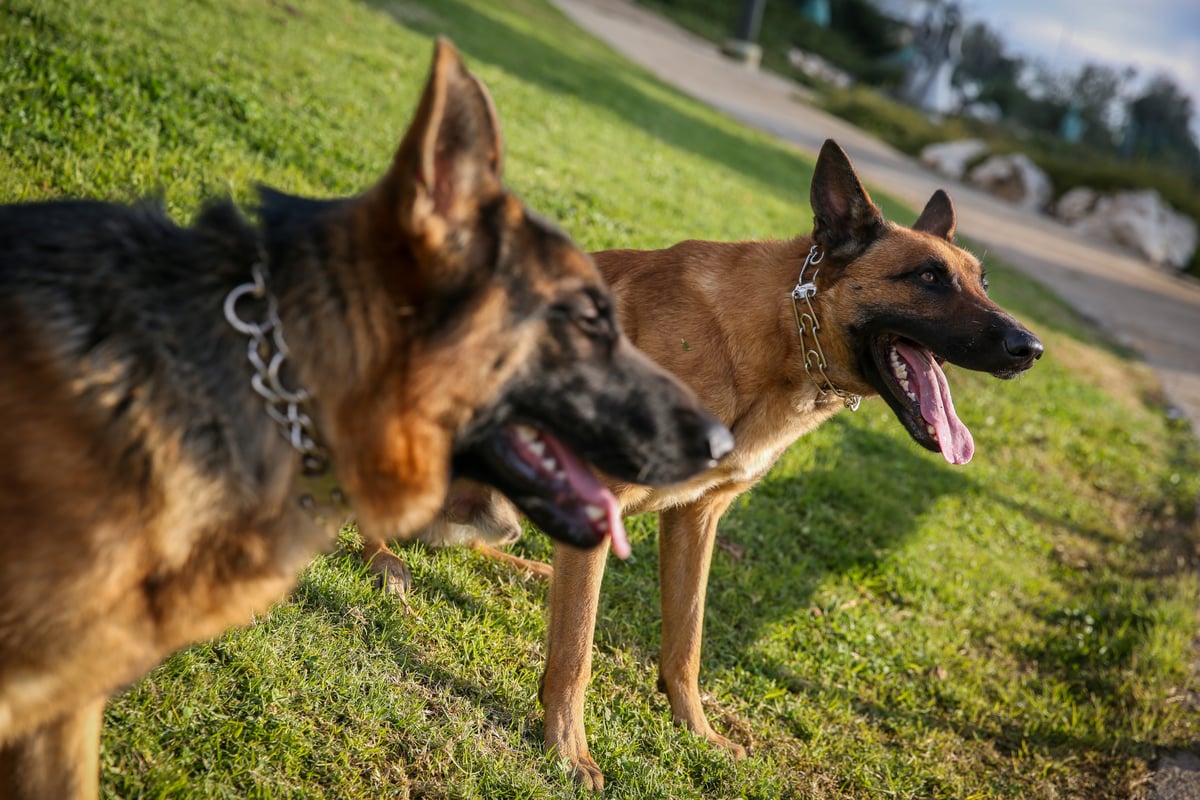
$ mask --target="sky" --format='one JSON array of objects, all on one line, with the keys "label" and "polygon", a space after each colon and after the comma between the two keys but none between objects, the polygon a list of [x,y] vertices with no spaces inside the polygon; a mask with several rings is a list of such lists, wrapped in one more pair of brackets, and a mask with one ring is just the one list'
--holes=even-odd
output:
[{"label": "sky", "polygon": [[[1038,59],[1056,71],[1075,71],[1086,62],[1102,63],[1117,67],[1132,65],[1138,70],[1138,85],[1160,72],[1165,72],[1192,98],[1194,111],[1200,109],[1200,0],[992,0],[959,0],[966,22],[983,20],[1002,37],[1008,54]],[[1200,114],[1192,119],[1194,131],[1200,127]]]}]

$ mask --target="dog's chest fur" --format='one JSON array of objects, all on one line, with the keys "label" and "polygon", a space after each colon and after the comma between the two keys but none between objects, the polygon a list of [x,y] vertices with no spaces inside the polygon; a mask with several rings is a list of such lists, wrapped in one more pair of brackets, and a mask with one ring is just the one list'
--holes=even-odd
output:
[{"label": "dog's chest fur", "polygon": [[619,498],[628,513],[642,513],[690,503],[717,489],[743,491],[761,479],[789,446],[843,408],[842,401],[831,395],[822,397],[799,361],[797,332],[789,307],[789,292],[807,249],[804,241],[713,243],[687,241],[663,251],[612,251],[594,254],[598,265],[615,290],[621,323],[636,346],[695,390],[701,402],[732,430],[737,445],[717,466],[684,483],[662,489],[621,487]]}]

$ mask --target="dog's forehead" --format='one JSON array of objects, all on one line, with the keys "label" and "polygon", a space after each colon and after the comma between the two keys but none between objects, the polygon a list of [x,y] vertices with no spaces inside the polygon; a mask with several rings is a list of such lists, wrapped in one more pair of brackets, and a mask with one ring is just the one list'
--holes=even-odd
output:
[{"label": "dog's forehead", "polygon": [[532,283],[544,286],[547,293],[582,288],[601,284],[602,280],[591,259],[563,232],[552,222],[525,208],[523,214],[531,245],[530,252],[514,254],[518,262],[515,267],[525,270]]},{"label": "dog's forehead", "polygon": [[919,266],[922,262],[935,261],[941,264],[947,269],[966,275],[981,276],[984,271],[980,262],[972,253],[941,237],[929,233],[898,227],[894,230],[902,243],[897,249],[900,255],[896,263],[910,269]]}]

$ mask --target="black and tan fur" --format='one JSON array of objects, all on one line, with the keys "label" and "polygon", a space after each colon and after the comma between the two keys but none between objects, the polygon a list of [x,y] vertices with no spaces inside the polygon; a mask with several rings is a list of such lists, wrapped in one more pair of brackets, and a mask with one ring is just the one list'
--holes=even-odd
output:
[{"label": "black and tan fur", "polygon": [[99,729],[105,698],[151,668],[172,650],[249,620],[288,590],[300,569],[331,540],[297,503],[300,460],[251,388],[246,339],[225,321],[221,307],[231,289],[250,280],[252,263],[265,259],[288,345],[290,382],[312,391],[315,424],[366,537],[404,536],[428,522],[443,501],[452,470],[502,487],[553,534],[586,545],[605,533],[569,512],[553,516],[554,501],[572,501],[568,486],[541,484],[508,445],[514,423],[557,435],[586,461],[633,478],[643,473],[668,483],[704,468],[729,449],[728,432],[700,410],[693,395],[635,352],[616,327],[608,293],[592,263],[564,235],[529,213],[502,185],[499,127],[487,92],[442,40],[415,118],[383,180],[360,196],[336,201],[302,200],[264,191],[259,226],[250,225],[228,202],[210,205],[189,229],[177,227],[157,207],[66,201],[0,207],[0,479],[0,798],[84,798],[96,796]]}]

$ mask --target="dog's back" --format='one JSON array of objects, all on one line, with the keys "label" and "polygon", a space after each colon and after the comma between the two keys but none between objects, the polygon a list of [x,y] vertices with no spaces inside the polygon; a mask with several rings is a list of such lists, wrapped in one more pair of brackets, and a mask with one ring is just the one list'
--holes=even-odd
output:
[{"label": "dog's back", "polygon": [[[285,577],[265,554],[274,549],[263,542],[238,541],[236,523],[226,535],[196,548],[199,537],[251,512],[251,500],[281,478],[264,469],[264,455],[287,445],[243,406],[254,401],[233,388],[238,379],[227,353],[238,344],[224,329],[219,300],[256,252],[254,235],[229,205],[209,208],[191,229],[178,228],[157,207],[65,202],[0,207],[0,413],[7,422],[0,430],[0,450],[5,460],[0,492],[0,683],[6,690],[0,709],[0,730],[53,713],[59,700],[55,686],[69,685],[94,695],[113,690],[113,675],[135,674],[154,665],[166,649],[229,623],[232,610],[283,590]],[[258,564],[224,585],[212,579],[233,550]]]},{"label": "dog's back", "polygon": [[[104,419],[95,421],[116,438],[130,437],[148,414],[188,429],[184,436],[193,446],[212,433],[212,412],[201,411],[209,404],[231,396],[237,377],[215,353],[235,340],[224,328],[219,306],[222,293],[243,280],[247,265],[253,261],[257,247],[255,234],[228,203],[211,206],[200,216],[194,228],[179,228],[155,205],[124,206],[110,203],[70,201],[0,207],[0,304],[5,335],[0,344],[15,359],[20,351],[38,350],[84,407],[108,411]],[[146,380],[152,381],[153,392],[140,389]]]}]

